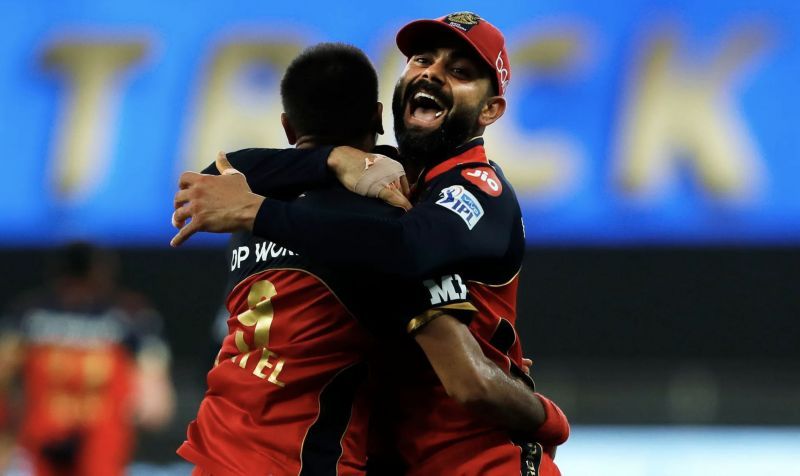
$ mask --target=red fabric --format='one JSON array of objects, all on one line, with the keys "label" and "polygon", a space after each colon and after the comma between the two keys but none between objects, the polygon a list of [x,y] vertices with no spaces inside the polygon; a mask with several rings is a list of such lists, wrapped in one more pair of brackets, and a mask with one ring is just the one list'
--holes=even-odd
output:
[{"label": "red fabric", "polygon": [[503,189],[502,182],[497,176],[493,168],[488,166],[486,167],[479,167],[462,170],[462,176],[475,185],[485,193],[490,196],[497,197],[501,195]]},{"label": "red fabric", "polygon": [[426,183],[431,181],[442,174],[462,164],[468,163],[485,164],[489,165],[489,162],[483,145],[476,145],[463,153],[442,162],[429,170],[425,175],[424,180]]},{"label": "red fabric", "polygon": [[[408,349],[399,349],[391,352],[412,356],[402,366],[391,371],[397,373],[398,416],[397,420],[398,448],[403,458],[411,464],[409,476],[446,475],[498,475],[519,474],[521,466],[520,449],[510,440],[506,431],[473,414],[449,397],[422,354]],[[513,324],[516,318],[515,306],[518,281],[515,277],[511,282],[503,286],[489,286],[472,282],[468,283],[472,303],[478,310],[469,327],[488,357],[508,372],[512,363],[521,367],[522,353],[519,339],[512,333],[509,349],[502,351],[490,344],[503,319]],[[558,469],[549,456],[542,456],[541,475],[559,475]]]},{"label": "red fabric", "polygon": [[537,476],[561,476],[561,472],[553,460],[552,455],[545,450],[544,454],[542,456],[541,464],[539,468],[539,472]]},{"label": "red fabric", "polygon": [[[270,270],[252,276],[238,285],[229,296],[227,306],[232,315],[228,321],[229,334],[224,340],[217,364],[208,374],[208,390],[198,412],[197,419],[189,425],[186,442],[179,448],[178,454],[218,476],[263,474],[286,475],[299,473],[302,448],[309,428],[317,419],[320,409],[320,394],[333,377],[343,369],[363,359],[371,340],[331,292],[314,276],[295,270]],[[365,402],[357,397],[346,433],[341,442],[344,452],[337,465],[340,476],[362,474],[366,461],[366,432],[367,418]],[[254,303],[248,303],[248,296],[257,283],[266,279],[274,285],[275,295],[271,296],[272,320],[267,330],[265,347],[255,347],[257,325],[244,323],[238,317],[252,308]],[[242,353],[237,346],[237,333],[251,351]],[[256,369],[260,359],[266,355],[268,365]]]},{"label": "red fabric", "polygon": [[[412,468],[410,475],[505,474],[519,474],[521,465],[519,448],[510,441],[507,432],[471,413],[449,397],[424,356],[418,349],[401,349],[394,351],[394,355],[410,355],[389,373],[398,376],[395,391],[399,397],[397,422],[398,448],[403,458]],[[467,282],[471,303],[478,309],[469,325],[470,330],[486,356],[509,374],[513,365],[522,368],[522,348],[515,330],[518,275],[503,285],[488,285],[472,281]],[[474,162],[477,167],[488,162],[483,145],[477,145],[431,169],[424,177],[427,182],[461,164]],[[558,474],[558,470],[552,462],[542,461],[548,468],[544,474]]]},{"label": "red fabric", "polygon": [[570,433],[570,427],[566,416],[556,404],[541,394],[535,393],[541,401],[545,409],[546,417],[545,422],[536,430],[537,441],[546,446],[558,446],[567,441]]},{"label": "red fabric", "polygon": [[[79,349],[48,345],[30,345],[26,350],[24,365],[25,410],[21,434],[21,444],[33,455],[40,455],[42,446],[80,434],[80,442],[75,459],[76,474],[94,476],[123,474],[130,457],[133,436],[131,386],[135,363],[127,350],[118,345],[107,345],[92,349]],[[45,460],[33,459],[37,475],[54,475],[61,474]]]}]

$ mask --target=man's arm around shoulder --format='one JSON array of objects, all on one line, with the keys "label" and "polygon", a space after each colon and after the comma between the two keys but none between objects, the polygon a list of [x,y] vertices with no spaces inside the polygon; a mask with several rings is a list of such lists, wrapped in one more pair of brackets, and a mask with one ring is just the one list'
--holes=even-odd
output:
[{"label": "man's arm around shoulder", "polygon": [[558,445],[567,440],[569,427],[565,416],[555,404],[541,395],[536,393],[521,381],[510,376],[484,355],[479,345],[467,327],[455,318],[448,315],[443,315],[427,323],[413,336],[426,355],[449,396],[477,414],[496,423],[514,434],[533,439],[545,445]]}]

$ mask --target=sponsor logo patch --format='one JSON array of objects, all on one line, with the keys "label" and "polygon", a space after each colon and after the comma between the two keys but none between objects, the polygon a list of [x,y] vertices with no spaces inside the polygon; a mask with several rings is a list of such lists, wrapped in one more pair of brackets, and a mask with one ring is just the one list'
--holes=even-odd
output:
[{"label": "sponsor logo patch", "polygon": [[502,183],[494,171],[491,167],[479,167],[462,171],[462,176],[469,181],[480,188],[484,192],[491,196],[496,197],[502,193]]},{"label": "sponsor logo patch", "polygon": [[458,215],[465,223],[471,231],[485,213],[479,201],[468,191],[462,185],[453,185],[442,190],[436,203]]},{"label": "sponsor logo patch", "polygon": [[422,283],[427,287],[430,294],[430,303],[433,305],[438,305],[455,301],[463,301],[467,295],[467,289],[458,273],[453,275],[447,275],[438,280],[426,280]]}]

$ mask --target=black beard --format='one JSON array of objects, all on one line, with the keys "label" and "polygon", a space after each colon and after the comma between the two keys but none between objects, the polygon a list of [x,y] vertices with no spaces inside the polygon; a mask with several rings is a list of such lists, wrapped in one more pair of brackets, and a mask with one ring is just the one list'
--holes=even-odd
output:
[{"label": "black beard", "polygon": [[[397,83],[394,91],[392,103],[395,135],[399,150],[404,159],[419,167],[430,167],[448,158],[455,149],[477,134],[477,120],[481,108],[457,110],[452,110],[452,99],[444,96],[440,85],[426,80],[420,80],[413,84],[409,84],[405,92],[402,91],[402,80]],[[407,129],[404,120],[405,107],[411,96],[420,90],[424,90],[438,98],[450,106],[448,114],[439,128],[431,131],[413,131]]]}]

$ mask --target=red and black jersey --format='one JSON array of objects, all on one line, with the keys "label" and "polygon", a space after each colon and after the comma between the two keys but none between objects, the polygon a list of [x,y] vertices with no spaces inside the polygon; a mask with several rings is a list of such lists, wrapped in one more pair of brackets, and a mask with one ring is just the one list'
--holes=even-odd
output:
[{"label": "red and black jersey", "polygon": [[56,474],[68,467],[71,474],[122,474],[129,461],[133,432],[133,401],[135,362],[135,352],[150,339],[157,339],[158,316],[134,293],[123,292],[77,305],[66,305],[57,293],[43,292],[26,297],[9,311],[7,331],[18,334],[22,343],[22,375],[24,399],[20,441],[32,457],[37,474]]},{"label": "red and black jersey", "polygon": [[[497,165],[487,160],[482,139],[475,139],[455,152],[453,156],[425,173],[417,186],[419,193],[412,210],[402,216],[389,218],[350,214],[335,210],[302,207],[295,203],[269,199],[264,201],[254,224],[254,234],[266,237],[302,253],[310,260],[336,266],[357,266],[414,278],[421,276],[456,273],[466,282],[480,313],[470,326],[490,357],[507,370],[520,374],[521,350],[515,331],[517,278],[524,253],[524,231],[520,209],[515,193]],[[431,284],[432,295],[449,296],[453,291]],[[355,232],[359,239],[351,239]]]},{"label": "red and black jersey", "polygon": [[[242,233],[233,235],[229,249],[230,275],[226,304],[229,314],[228,331],[214,367],[208,374],[208,389],[195,421],[190,424],[186,440],[177,453],[216,476],[261,474],[288,475],[363,475],[366,465],[368,409],[364,385],[367,375],[366,357],[373,349],[373,335],[404,335],[416,316],[432,308],[467,309],[467,289],[456,275],[427,280],[401,279],[363,267],[322,266],[277,243]],[[292,203],[301,210],[335,210],[355,216],[391,217],[403,212],[381,202],[357,196],[336,185],[307,192]],[[428,282],[446,282],[454,291],[433,306]],[[360,237],[351,234],[349,239],[360,243]],[[231,154],[234,165],[242,158]],[[334,246],[327,252],[340,253]]]},{"label": "red and black jersey", "polygon": [[213,368],[207,376],[208,389],[195,421],[190,424],[186,441],[177,453],[216,476],[262,474],[286,475],[309,474],[363,474],[366,457],[362,442],[366,437],[367,415],[361,402],[364,397],[362,386],[367,371],[364,359],[370,344],[368,336],[324,283],[311,274],[295,269],[268,269],[246,278],[229,295],[227,302],[231,317],[228,321],[229,330]]},{"label": "red and black jersey", "polygon": [[[521,370],[521,346],[515,330],[517,278],[524,252],[524,231],[520,209],[515,193],[499,167],[487,159],[480,137],[461,147],[449,158],[424,173],[416,187],[417,193],[414,208],[402,216],[386,218],[353,215],[332,210],[309,209],[277,200],[264,200],[254,223],[254,233],[290,247],[313,260],[336,266],[361,266],[413,278],[423,275],[457,273],[466,283],[477,311],[469,326],[486,354],[507,371],[527,380]],[[458,466],[476,475],[501,460],[512,466],[519,463],[521,448],[510,443],[509,436],[465,411],[447,396],[421,352],[401,351],[406,378],[401,378],[400,392],[405,396],[399,433],[403,454],[409,463],[413,474],[453,474]],[[445,283],[429,282],[432,302],[454,293]],[[413,363],[405,358],[414,354]],[[354,232],[358,234],[358,240],[351,239]]]}]

